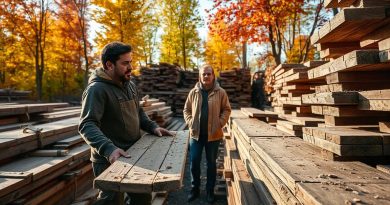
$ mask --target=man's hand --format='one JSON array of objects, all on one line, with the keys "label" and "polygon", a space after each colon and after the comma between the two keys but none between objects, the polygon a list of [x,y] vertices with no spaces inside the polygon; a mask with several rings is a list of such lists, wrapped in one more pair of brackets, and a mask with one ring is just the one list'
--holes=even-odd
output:
[{"label": "man's hand", "polygon": [[172,135],[174,134],[169,131],[163,128],[159,127],[154,130],[154,134],[160,137],[163,136],[174,136]]},{"label": "man's hand", "polygon": [[126,157],[130,157],[125,151],[119,148],[118,148],[114,150],[109,157],[109,161],[112,165],[119,157],[123,156]]}]

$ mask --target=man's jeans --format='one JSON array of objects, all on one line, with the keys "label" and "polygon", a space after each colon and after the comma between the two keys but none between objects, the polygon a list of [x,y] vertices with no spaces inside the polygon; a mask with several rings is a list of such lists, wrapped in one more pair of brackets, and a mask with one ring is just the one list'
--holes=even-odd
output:
[{"label": "man's jeans", "polygon": [[199,189],[200,183],[200,164],[202,155],[203,147],[205,148],[207,164],[207,176],[206,191],[213,191],[214,189],[216,178],[217,171],[216,162],[218,153],[218,149],[220,142],[220,140],[208,142],[204,142],[200,140],[198,141],[192,138],[190,140],[190,163],[192,182],[192,189]]}]

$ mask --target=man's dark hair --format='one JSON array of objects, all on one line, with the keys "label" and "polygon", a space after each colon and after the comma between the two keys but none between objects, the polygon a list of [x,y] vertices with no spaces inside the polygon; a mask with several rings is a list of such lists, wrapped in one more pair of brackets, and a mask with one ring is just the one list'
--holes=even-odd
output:
[{"label": "man's dark hair", "polygon": [[115,41],[117,42],[112,42],[105,45],[102,51],[101,55],[101,59],[103,66],[104,69],[107,69],[106,64],[107,61],[109,61],[115,64],[116,62],[120,57],[120,55],[131,52],[132,51],[132,47],[130,45],[119,42]]}]

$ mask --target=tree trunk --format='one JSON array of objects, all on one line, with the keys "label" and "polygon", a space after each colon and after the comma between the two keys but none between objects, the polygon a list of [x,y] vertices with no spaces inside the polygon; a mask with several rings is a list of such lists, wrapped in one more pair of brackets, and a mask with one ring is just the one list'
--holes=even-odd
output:
[{"label": "tree trunk", "polygon": [[247,43],[245,40],[243,43],[242,54],[243,58],[242,56],[242,68],[245,69],[247,68]]},{"label": "tree trunk", "polygon": [[272,25],[269,25],[269,36],[272,52],[272,54],[275,60],[276,65],[277,65],[281,64],[281,58],[280,53],[277,52],[276,46],[277,46],[275,41],[273,27]]}]

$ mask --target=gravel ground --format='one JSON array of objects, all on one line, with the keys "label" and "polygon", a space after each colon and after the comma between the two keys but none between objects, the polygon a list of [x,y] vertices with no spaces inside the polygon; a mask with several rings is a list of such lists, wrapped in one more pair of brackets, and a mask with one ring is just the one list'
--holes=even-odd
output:
[{"label": "gravel ground", "polygon": [[[191,189],[191,178],[189,162],[189,157],[187,153],[187,158],[184,177],[183,186],[181,189],[174,191],[169,193],[167,201],[167,205],[176,205],[191,204],[204,205],[209,204],[206,199],[206,192],[205,188],[206,184],[206,170],[207,168],[205,156],[205,152],[204,151],[202,155],[201,168],[201,179],[200,196],[195,200],[191,202],[187,202],[187,196],[189,193]],[[216,191],[215,202],[212,204],[219,205],[227,205],[226,192],[218,193]],[[217,177],[217,185],[218,183],[218,175]]]}]

